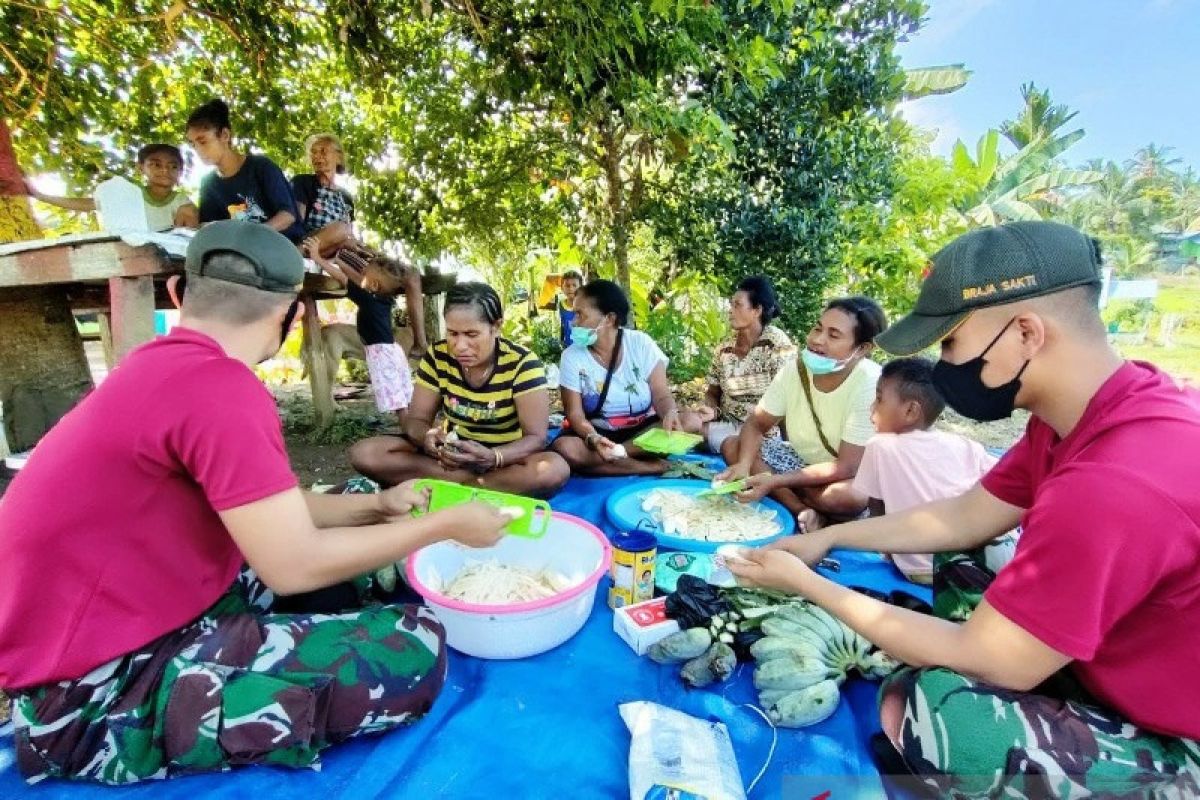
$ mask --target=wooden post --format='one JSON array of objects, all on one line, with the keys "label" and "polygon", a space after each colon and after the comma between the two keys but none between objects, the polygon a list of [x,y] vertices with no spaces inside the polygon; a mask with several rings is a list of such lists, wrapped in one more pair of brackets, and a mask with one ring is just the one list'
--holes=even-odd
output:
[{"label": "wooden post", "polygon": [[315,428],[322,431],[332,423],[336,412],[333,396],[328,365],[329,357],[321,328],[316,299],[311,293],[306,293],[302,295],[303,313],[303,329],[302,356],[307,366],[314,410]]},{"label": "wooden post", "polygon": [[111,324],[112,346],[114,360],[119,363],[127,353],[136,347],[153,339],[155,334],[154,323],[155,300],[153,278],[148,276],[132,278],[118,277],[109,279],[109,286],[111,302]]},{"label": "wooden post", "polygon": [[445,274],[430,268],[422,275],[422,285],[424,318],[427,341],[431,345],[443,338],[443,309],[444,295],[448,289],[456,284],[458,277],[454,274]]},{"label": "wooden post", "polygon": [[116,364],[116,360],[111,323],[111,315],[107,312],[97,312],[97,320],[101,345],[106,368],[111,371]]}]

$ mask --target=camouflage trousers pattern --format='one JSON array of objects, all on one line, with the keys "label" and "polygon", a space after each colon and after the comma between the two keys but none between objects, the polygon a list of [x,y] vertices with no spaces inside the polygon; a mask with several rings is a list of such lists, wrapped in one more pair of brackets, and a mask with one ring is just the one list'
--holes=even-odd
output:
[{"label": "camouflage trousers pattern", "polygon": [[[1070,680],[1060,680],[1046,692],[1019,692],[986,685],[944,668],[916,669],[903,668],[886,679],[879,693],[886,720],[888,707],[902,710],[897,746],[906,764],[937,796],[971,798],[1192,798],[1200,796],[1200,742],[1145,731],[1069,688]],[[1013,556],[1015,538],[1005,536],[971,553],[936,554],[934,564],[934,615],[958,622],[966,621],[1000,568]]]},{"label": "camouflage trousers pattern", "polygon": [[446,678],[447,663],[443,627],[427,608],[384,604],[340,614],[270,614],[271,594],[247,568],[221,599],[195,622],[136,651],[102,665],[83,677],[17,693],[12,700],[17,763],[30,784],[51,777],[124,784],[257,763],[314,768],[324,747],[357,735],[384,731],[417,720],[430,709]]}]

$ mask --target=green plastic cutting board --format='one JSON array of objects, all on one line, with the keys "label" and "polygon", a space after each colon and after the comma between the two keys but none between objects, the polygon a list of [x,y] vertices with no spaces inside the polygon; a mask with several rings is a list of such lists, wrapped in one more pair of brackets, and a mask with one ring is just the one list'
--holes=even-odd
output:
[{"label": "green plastic cutting board", "polygon": [[703,437],[699,435],[681,432],[669,433],[661,428],[654,428],[641,434],[633,440],[633,444],[648,452],[670,455],[681,455],[693,449],[703,441]]},{"label": "green plastic cutting board", "polygon": [[520,507],[525,513],[508,524],[504,530],[511,535],[535,539],[544,536],[548,528],[552,513],[550,505],[544,501],[523,496],[461,485],[453,482],[431,479],[423,479],[416,482],[415,489],[430,488],[429,511],[435,511],[456,506],[473,501],[483,502],[499,507]]}]

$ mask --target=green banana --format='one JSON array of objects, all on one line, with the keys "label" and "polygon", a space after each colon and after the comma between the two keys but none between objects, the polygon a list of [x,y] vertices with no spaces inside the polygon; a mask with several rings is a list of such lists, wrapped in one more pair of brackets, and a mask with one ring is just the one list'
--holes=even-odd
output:
[{"label": "green banana", "polygon": [[754,673],[754,684],[757,689],[802,689],[830,678],[829,670],[825,662],[814,659],[801,659],[790,656],[784,656],[758,665]]},{"label": "green banana", "polygon": [[676,632],[668,636],[651,646],[648,652],[649,657],[657,663],[663,664],[681,663],[702,656],[713,643],[713,638],[708,630],[702,627],[696,627]]},{"label": "green banana", "polygon": [[832,680],[827,680],[802,689],[786,694],[767,709],[768,715],[778,727],[803,727],[819,723],[827,719],[835,712],[840,700],[839,686]]},{"label": "green banana", "polygon": [[824,649],[818,647],[807,640],[797,639],[789,637],[767,636],[754,643],[750,648],[751,655],[757,662],[766,662],[778,657],[790,655],[802,658],[824,660]]}]

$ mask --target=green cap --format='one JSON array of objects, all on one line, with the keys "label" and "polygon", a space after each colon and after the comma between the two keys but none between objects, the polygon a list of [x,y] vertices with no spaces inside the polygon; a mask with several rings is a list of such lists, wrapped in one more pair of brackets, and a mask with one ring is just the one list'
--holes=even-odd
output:
[{"label": "green cap", "polygon": [[[188,247],[185,260],[185,270],[193,274],[254,287],[264,291],[280,293],[296,293],[304,279],[304,262],[298,248],[283,235],[263,224],[241,220],[224,220],[207,224],[196,233]],[[219,264],[205,264],[206,257],[216,253],[232,253],[244,258],[254,266],[254,273],[249,275],[221,268]]]},{"label": "green cap", "polygon": [[895,355],[911,355],[922,351],[949,335],[974,310],[1051,294],[1073,287],[1101,283],[1099,246],[1093,239],[1067,225],[1038,221],[1022,221],[972,231],[957,238],[934,256],[913,311],[876,337],[875,343],[884,350]]}]

